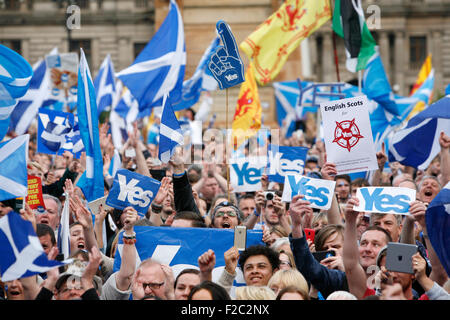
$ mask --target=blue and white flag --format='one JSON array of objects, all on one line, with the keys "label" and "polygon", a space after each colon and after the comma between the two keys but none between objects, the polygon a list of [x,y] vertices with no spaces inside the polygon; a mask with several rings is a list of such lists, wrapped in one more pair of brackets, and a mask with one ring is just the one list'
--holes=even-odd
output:
[{"label": "blue and white flag", "polygon": [[202,91],[216,91],[218,84],[208,67],[207,63],[208,63],[213,52],[216,50],[220,43],[220,38],[216,37],[211,43],[206,50],[203,55],[195,71],[193,76],[189,79],[183,82],[182,93],[182,99],[177,103],[173,105],[174,110],[176,111],[184,109],[189,108],[199,101],[200,96]]},{"label": "blue and white flag", "polygon": [[37,152],[49,154],[58,154],[59,150],[65,143],[67,134],[69,134],[72,130],[74,119],[73,114],[41,107],[38,114],[38,124],[37,147]]},{"label": "blue and white flag", "polygon": [[0,140],[1,142],[8,131],[10,123],[10,116],[12,112],[17,104],[17,99],[25,95],[29,87],[29,84],[33,74],[32,66],[19,54],[3,45],[0,44]]},{"label": "blue and white flag", "polygon": [[112,105],[113,99],[115,92],[115,78],[114,67],[110,55],[108,54],[101,65],[97,76],[94,81],[94,83],[97,99],[97,104],[98,114],[104,111],[109,111]]},{"label": "blue and white flag", "polygon": [[64,151],[68,151],[72,153],[73,154],[75,158],[79,159],[81,155],[82,152],[85,152],[83,141],[82,141],[78,123],[78,118],[76,115],[74,118],[74,124],[71,130],[68,134],[65,135],[65,142],[61,147],[58,153],[63,155]]},{"label": "blue and white flag", "polygon": [[448,276],[450,277],[450,245],[449,247],[450,239],[450,182],[448,182],[430,203],[427,209],[425,216],[427,231],[431,243],[442,265],[446,271]]},{"label": "blue and white flag", "polygon": [[[21,98],[11,114],[10,131],[14,131],[18,135],[24,134],[28,129],[30,125],[37,116],[39,108],[49,106],[56,102],[56,100],[50,98],[50,71],[47,67],[46,60],[42,59],[33,64],[33,75],[31,79],[29,88],[25,95]],[[57,55],[59,50],[55,47],[50,53],[50,55]]]},{"label": "blue and white flag", "polygon": [[69,202],[69,197],[66,193],[64,205],[61,214],[60,223],[58,229],[57,241],[59,253],[64,255],[64,259],[68,259],[70,255],[70,230],[69,221],[70,217]]},{"label": "blue and white flag", "polygon": [[114,149],[114,155],[112,159],[111,160],[110,165],[108,169],[108,172],[110,176],[115,177],[115,176],[117,172],[122,166],[122,164],[119,152],[117,149]]},{"label": "blue and white flag", "polygon": [[0,219],[0,272],[2,281],[10,281],[21,278],[28,277],[41,273],[46,272],[56,267],[62,266],[70,262],[67,260],[62,262],[48,259],[36,234],[31,223],[23,219],[18,213],[11,211],[4,217]]},{"label": "blue and white flag", "polygon": [[161,184],[158,180],[124,169],[119,169],[114,178],[113,185],[106,200],[106,204],[114,208],[123,209],[130,206],[134,208],[141,216],[145,216],[150,205],[156,195],[157,194]]},{"label": "blue and white flag", "polygon": [[138,100],[139,106],[139,118],[150,115],[152,106],[162,106],[163,95],[169,95],[172,103],[175,103],[181,99],[182,86],[185,72],[186,56],[184,33],[183,21],[177,5],[174,0],[170,0],[170,8],[166,18],[154,36],[138,56],[131,66],[118,73],[117,76],[131,92],[132,95]]},{"label": "blue and white flag", "polygon": [[86,151],[86,169],[77,184],[82,190],[86,199],[92,201],[104,196],[103,162],[99,139],[98,115],[97,110],[95,91],[89,69],[83,49],[79,49],[81,54],[78,75],[78,115],[79,121],[78,123],[82,140]]},{"label": "blue and white flag", "polygon": [[425,170],[434,158],[440,151],[439,138],[441,131],[450,136],[450,95],[448,95],[432,104],[424,110],[409,120],[406,126],[400,130],[394,133],[389,141],[389,162],[397,161],[404,165],[413,167],[421,170]]},{"label": "blue and white flag", "polygon": [[27,196],[28,189],[27,169],[29,136],[30,135],[26,134],[7,141],[0,144],[0,201],[14,198]]},{"label": "blue and white flag", "polygon": [[297,174],[302,175],[304,171],[305,162],[308,150],[308,148],[304,147],[296,147],[280,146],[272,144],[269,144],[268,149],[268,158],[267,169],[266,173],[268,176],[268,180],[280,183],[284,183],[285,178],[284,177],[288,174]]},{"label": "blue and white flag", "polygon": [[171,104],[167,96],[164,96],[163,107],[160,126],[160,134],[158,154],[158,158],[164,163],[168,163],[174,152],[176,147],[180,145],[184,145],[184,137],[179,123],[176,117]]},{"label": "blue and white flag", "polygon": [[[136,234],[137,265],[142,261],[150,257],[161,263],[167,264],[173,269],[175,279],[183,269],[188,268],[198,269],[198,257],[204,253],[211,249],[215,252],[216,262],[215,267],[212,272],[212,280],[217,282],[225,266],[224,252],[230,249],[234,244],[234,229],[204,228],[174,228],[142,226],[134,226]],[[262,238],[262,230],[247,230],[247,247],[258,244],[263,245]],[[121,263],[121,256],[123,245],[123,232],[120,232],[117,251],[114,262],[114,271],[119,271]],[[236,269],[237,275],[232,286],[243,286],[245,283],[242,272],[238,266]]]}]

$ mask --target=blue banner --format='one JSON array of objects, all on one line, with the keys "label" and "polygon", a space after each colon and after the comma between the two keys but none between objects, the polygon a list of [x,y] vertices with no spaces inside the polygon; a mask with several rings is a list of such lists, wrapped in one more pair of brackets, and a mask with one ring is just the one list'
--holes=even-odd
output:
[{"label": "blue banner", "polygon": [[[175,278],[180,271],[186,268],[194,268],[198,269],[198,257],[210,249],[215,252],[216,264],[212,275],[213,281],[217,281],[220,276],[225,265],[224,252],[231,248],[234,243],[234,229],[200,228],[188,228],[136,226],[134,228],[136,235],[137,264],[151,257],[161,263],[171,265]],[[259,244],[264,244],[262,241],[262,230],[247,230],[247,247]],[[119,271],[121,263],[121,254],[123,243],[123,232],[119,236],[118,248],[115,256],[114,267],[114,271]],[[234,286],[245,285],[242,274],[238,265]]]}]

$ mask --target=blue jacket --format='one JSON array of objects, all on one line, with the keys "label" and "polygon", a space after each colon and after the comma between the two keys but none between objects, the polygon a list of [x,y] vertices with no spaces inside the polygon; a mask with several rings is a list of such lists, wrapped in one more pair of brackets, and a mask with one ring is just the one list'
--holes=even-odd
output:
[{"label": "blue jacket", "polygon": [[325,298],[334,291],[340,290],[349,291],[345,272],[333,269],[329,269],[318,262],[310,252],[304,233],[302,238],[293,239],[291,234],[289,237],[291,247],[297,268],[309,283],[313,285],[318,291],[320,291]]}]

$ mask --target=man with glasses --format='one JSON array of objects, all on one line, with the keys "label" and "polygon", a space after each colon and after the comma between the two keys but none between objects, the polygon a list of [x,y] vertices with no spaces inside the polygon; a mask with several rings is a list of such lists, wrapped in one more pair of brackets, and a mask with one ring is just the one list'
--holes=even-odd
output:
[{"label": "man with glasses", "polygon": [[242,222],[242,216],[240,210],[234,205],[228,201],[224,201],[217,205],[214,210],[212,216],[212,227],[217,228],[222,228],[233,229]]}]

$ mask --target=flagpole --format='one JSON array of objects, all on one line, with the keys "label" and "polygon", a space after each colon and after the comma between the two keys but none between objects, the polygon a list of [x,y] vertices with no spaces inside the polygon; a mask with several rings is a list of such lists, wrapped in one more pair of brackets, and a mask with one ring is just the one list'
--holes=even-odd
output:
[{"label": "flagpole", "polygon": [[[336,71],[337,81],[340,82],[340,77],[338,61],[337,49],[336,42],[336,34],[332,29],[332,39],[334,55],[335,69]],[[340,91],[340,86],[339,88],[339,93]]]},{"label": "flagpole", "polygon": [[[230,182],[230,171],[229,167],[228,158],[226,162],[227,174],[227,192],[228,202],[230,202],[230,190],[229,186]],[[228,125],[229,127],[228,118],[228,88],[226,88],[226,127],[227,137],[228,135]]]}]

